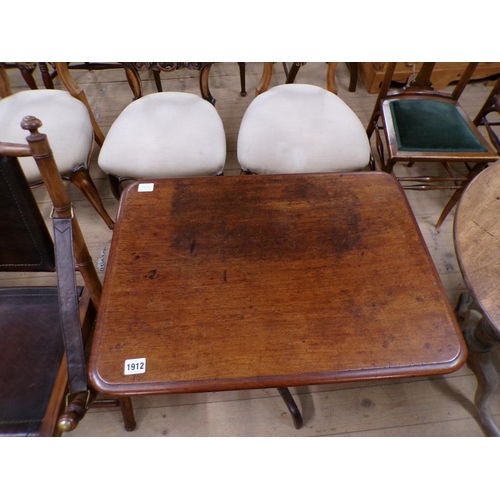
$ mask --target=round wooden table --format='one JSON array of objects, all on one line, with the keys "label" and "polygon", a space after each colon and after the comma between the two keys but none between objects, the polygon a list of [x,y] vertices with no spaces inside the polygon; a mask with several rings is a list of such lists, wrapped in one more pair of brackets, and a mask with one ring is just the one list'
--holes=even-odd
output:
[{"label": "round wooden table", "polygon": [[[489,436],[500,436],[500,429],[493,420],[490,409],[490,402],[499,385],[499,377],[492,360],[492,349],[500,344],[500,162],[497,162],[477,176],[468,186],[463,193],[456,211],[454,229],[455,246],[457,257],[469,294],[462,294],[457,308],[457,312],[469,351],[467,363],[476,376],[479,384],[474,398],[480,421]],[[473,321],[474,310],[478,312],[477,319]]]}]

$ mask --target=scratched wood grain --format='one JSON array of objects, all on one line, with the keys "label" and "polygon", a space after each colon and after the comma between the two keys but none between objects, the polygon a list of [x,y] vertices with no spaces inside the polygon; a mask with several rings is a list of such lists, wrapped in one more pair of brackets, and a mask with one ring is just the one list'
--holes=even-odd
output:
[{"label": "scratched wood grain", "polygon": [[[475,380],[468,368],[464,367],[456,373],[437,378],[428,378],[394,382],[373,382],[367,385],[353,383],[327,387],[313,386],[299,403],[311,401],[304,431],[296,431],[279,396],[272,390],[245,391],[162,396],[133,400],[137,408],[138,429],[128,436],[175,436],[216,435],[230,436],[319,435],[373,436],[481,436],[482,432],[475,419],[475,411],[471,404],[475,389]],[[453,256],[452,217],[448,218],[438,232],[433,226],[451,193],[444,191],[423,193],[408,192],[408,198],[453,307],[465,287]],[[221,63],[214,66],[211,72],[211,89],[226,130],[228,151],[225,175],[239,175],[236,153],[237,134],[243,113],[254,96],[253,91],[260,77],[261,63],[247,63],[247,97],[240,97],[238,68],[235,63]],[[77,71],[75,76],[86,92],[105,133],[118,114],[133,98],[121,70],[101,71]],[[75,208],[95,262],[102,258],[105,265],[111,234],[78,191],[73,190]],[[355,93],[348,92],[349,74],[344,63],[339,63],[337,71],[340,97],[354,110],[365,125],[371,114],[375,96],[367,92],[360,81]],[[120,412],[96,410],[90,412],[71,436],[109,436],[121,434]],[[163,90],[178,90],[198,93],[198,83],[194,72],[186,71],[162,74]],[[491,88],[479,82],[468,86],[461,100],[462,105],[471,115],[477,111]],[[95,162],[99,151],[95,148],[91,170],[109,212],[116,214],[117,204],[111,195],[104,175]],[[297,82],[324,85],[325,63],[308,63],[299,73]],[[10,70],[13,91],[25,90],[26,86],[16,70]],[[155,89],[152,76],[145,74],[143,78],[145,93],[153,93]],[[273,84],[284,83],[284,72],[278,63]],[[47,203],[43,188],[35,190],[39,203]],[[493,406],[495,415],[500,413],[498,394]],[[24,284],[30,281],[22,275],[17,278]],[[9,283],[0,272],[3,285]],[[414,174],[418,175],[420,166],[415,166]]]}]

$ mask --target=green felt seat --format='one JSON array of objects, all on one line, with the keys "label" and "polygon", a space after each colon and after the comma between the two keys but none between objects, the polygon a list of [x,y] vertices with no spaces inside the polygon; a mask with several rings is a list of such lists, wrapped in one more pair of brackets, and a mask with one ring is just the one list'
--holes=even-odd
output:
[{"label": "green felt seat", "polygon": [[390,102],[390,109],[394,125],[398,147],[402,151],[449,152],[487,152],[486,148],[478,139],[453,103],[436,100],[410,99],[403,99]]}]

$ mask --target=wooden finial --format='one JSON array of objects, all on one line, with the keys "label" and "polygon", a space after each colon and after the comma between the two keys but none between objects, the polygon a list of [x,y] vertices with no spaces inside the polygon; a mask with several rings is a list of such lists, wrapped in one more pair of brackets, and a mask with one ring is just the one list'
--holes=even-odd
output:
[{"label": "wooden finial", "polygon": [[29,130],[30,131],[32,135],[34,135],[38,134],[38,129],[43,125],[41,121],[35,117],[33,116],[27,116],[25,117],[24,117],[21,123],[21,127],[25,130]]}]

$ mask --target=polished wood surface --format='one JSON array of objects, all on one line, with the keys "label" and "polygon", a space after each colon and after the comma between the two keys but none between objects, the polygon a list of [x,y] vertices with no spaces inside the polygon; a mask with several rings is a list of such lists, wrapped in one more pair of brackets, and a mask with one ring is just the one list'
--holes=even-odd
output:
[{"label": "polished wood surface", "polygon": [[[476,408],[473,403],[477,384],[475,374],[465,365],[457,371],[446,375],[289,387],[304,417],[304,426],[299,432],[294,427],[280,395],[275,388],[240,391],[229,391],[132,397],[138,427],[130,434],[124,430],[119,409],[91,409],[75,431],[68,433],[67,437],[92,436],[164,436],[169,437],[192,436],[439,436],[484,436],[484,432],[478,424]],[[466,290],[456,258],[453,243],[453,217],[449,216],[438,231],[434,224],[452,192],[446,190],[425,191],[404,191],[453,308],[457,304],[460,294]],[[256,62],[246,63],[246,97],[240,96],[240,78],[238,64],[233,62],[214,64],[210,72],[211,86],[217,99],[216,108],[220,114],[226,131],[228,152],[224,176],[239,176],[241,170],[236,157],[237,134],[243,114],[254,97],[254,91],[262,74],[263,63]],[[99,71],[74,71],[75,78],[86,94],[105,135],[116,118],[131,101],[131,91],[123,72],[112,69]],[[107,267],[112,234],[75,186],[67,184],[92,257],[102,281]],[[364,125],[368,124],[377,95],[368,93],[361,78],[355,92],[349,92],[350,74],[345,63],[338,63],[336,74],[340,97],[355,111]],[[475,117],[493,88],[488,82],[474,81],[468,85],[461,98],[461,105],[470,117]],[[190,92],[199,95],[198,73],[186,69],[162,74],[165,89]],[[98,167],[96,161],[99,150],[96,146],[90,170],[109,213],[116,219],[118,204],[110,190],[107,177]],[[325,62],[307,62],[298,75],[298,82],[324,86]],[[414,174],[425,175],[433,164],[419,163],[410,168],[401,163],[395,166],[395,174],[399,177]],[[18,69],[8,70],[13,93],[28,87]],[[46,189],[35,189],[34,193],[45,216],[49,218],[50,210]],[[0,275],[4,286],[34,283],[22,273],[15,277]],[[157,92],[153,75],[142,75],[145,94]],[[500,392],[496,392],[491,405],[493,416],[498,420],[500,416]],[[286,79],[283,68],[277,63],[272,85],[278,85]],[[496,367],[500,369],[499,349],[495,347],[493,357]],[[53,284],[48,277],[39,276],[37,282]],[[34,73],[39,87],[44,87],[39,72]],[[62,88],[59,79],[54,79],[55,88]]]},{"label": "polished wood surface", "polygon": [[[140,192],[136,183],[123,196],[113,237],[90,363],[90,379],[97,389],[111,395],[173,393],[289,386],[444,373],[459,369],[465,360],[464,344],[447,298],[399,184],[392,176],[378,172],[352,174],[253,176],[183,179],[154,182],[154,192]],[[124,376],[124,363],[134,358],[146,358],[146,373]]]},{"label": "polished wood surface", "polygon": [[500,177],[500,162],[487,169],[474,180],[467,189],[461,199],[455,218],[455,240],[458,260],[461,266],[468,288],[473,293],[477,303],[493,324],[500,326]]},{"label": "polished wood surface", "polygon": [[[499,387],[499,377],[492,358],[492,349],[500,344],[500,166],[500,162],[480,173],[468,187],[464,193],[457,209],[455,220],[455,243],[458,261],[471,296],[464,295],[459,306],[459,314],[463,319],[463,328],[469,349],[468,364],[476,375],[478,382],[475,401],[481,423],[489,435],[500,436],[500,427],[495,423],[491,414],[490,401]],[[470,311],[478,310],[482,317],[474,323],[470,319]]]}]

